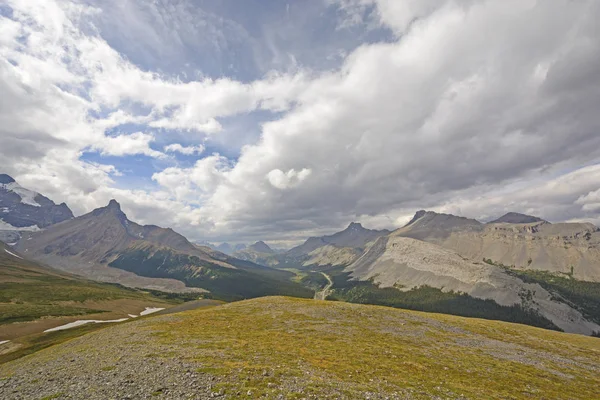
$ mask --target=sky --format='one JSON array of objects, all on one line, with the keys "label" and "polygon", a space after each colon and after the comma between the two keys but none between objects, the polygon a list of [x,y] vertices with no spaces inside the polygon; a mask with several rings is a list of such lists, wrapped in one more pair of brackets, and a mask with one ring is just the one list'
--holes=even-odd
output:
[{"label": "sky", "polygon": [[398,228],[420,209],[451,213],[487,221],[510,211],[536,215],[553,222],[587,221],[600,225],[600,24],[599,0],[312,0],[288,2],[276,0],[217,1],[185,0],[0,0],[0,173],[8,173],[22,185],[66,204],[79,216],[116,199],[135,222],[171,227],[194,241],[245,242],[264,240],[279,247],[296,243],[310,236],[330,234],[357,220],[370,228]]}]

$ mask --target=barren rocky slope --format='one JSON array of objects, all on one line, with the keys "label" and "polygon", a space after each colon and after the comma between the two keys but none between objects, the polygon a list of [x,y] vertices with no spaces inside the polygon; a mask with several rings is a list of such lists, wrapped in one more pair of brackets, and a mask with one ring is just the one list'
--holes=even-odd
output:
[{"label": "barren rocky slope", "polygon": [[600,339],[554,332],[516,324],[345,303],[270,297],[228,304],[213,308],[149,318],[106,328],[0,366],[0,399],[99,399],[116,398],[155,399],[258,398],[283,399],[516,399],[524,398],[567,399],[592,399],[600,397]]},{"label": "barren rocky slope", "polygon": [[553,296],[546,290],[537,284],[526,283],[499,267],[461,257],[455,252],[430,243],[391,234],[387,237],[380,238],[357,261],[345,268],[356,278],[363,280],[372,279],[383,286],[400,286],[408,289],[424,285],[442,289],[463,292],[477,298],[494,300],[498,304],[508,306],[519,305],[528,310],[534,310],[565,331],[589,335],[600,330],[600,326],[584,318],[581,313]]},{"label": "barren rocky slope", "polygon": [[498,223],[482,224],[477,221],[451,215],[420,211],[408,225],[393,232],[393,235],[413,238],[437,244],[443,247],[457,251],[461,255],[475,260],[490,259],[495,262],[510,266],[555,272],[570,273],[572,266],[574,277],[584,280],[600,281],[600,229],[589,223],[560,223],[552,224],[543,220],[530,223]]}]

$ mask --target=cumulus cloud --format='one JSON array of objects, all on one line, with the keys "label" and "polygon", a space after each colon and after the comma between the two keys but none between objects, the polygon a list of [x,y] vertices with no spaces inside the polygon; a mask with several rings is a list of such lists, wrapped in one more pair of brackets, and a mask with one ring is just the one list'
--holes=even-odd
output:
[{"label": "cumulus cloud", "polygon": [[[71,183],[62,198],[88,207],[118,193],[141,221],[172,224],[192,238],[253,240],[258,238],[291,240],[339,229],[355,218],[387,228],[398,226],[419,208],[428,208],[486,219],[510,210],[528,212],[554,221],[584,219],[598,221],[600,130],[600,42],[596,26],[600,5],[597,1],[501,1],[333,0],[328,3],[339,10],[338,29],[376,24],[394,33],[387,40],[363,44],[346,55],[340,68],[317,73],[300,68],[291,74],[274,72],[248,83],[227,77],[186,81],[136,66],[96,34],[80,25],[100,10],[77,3],[44,0],[38,8],[19,1],[8,1],[14,14],[0,18],[0,91],[0,131],[3,141],[0,153],[13,172],[31,184],[45,182],[35,190],[59,193]],[[150,146],[160,141],[166,153],[199,154],[193,147],[174,144],[164,147],[164,129],[197,134],[210,139],[226,129],[226,120],[250,113],[269,113],[259,140],[230,157],[212,152],[192,165],[171,165],[151,175],[156,188],[115,189],[113,170],[80,161],[83,149],[94,149],[102,154],[142,154],[157,158],[163,154]],[[112,135],[106,131],[128,124],[142,124],[144,133]],[[57,177],[77,171],[75,184]],[[59,164],[66,159],[73,163],[72,171]]]},{"label": "cumulus cloud", "polygon": [[204,146],[202,145],[190,146],[184,146],[178,143],[174,143],[164,147],[164,151],[167,152],[178,152],[187,155],[201,154],[204,150]]},{"label": "cumulus cloud", "polygon": [[270,171],[267,175],[269,182],[275,187],[282,190],[297,186],[305,179],[310,175],[311,171],[310,169],[305,168],[298,172],[292,168],[286,172],[284,172],[279,169],[274,169]]},{"label": "cumulus cloud", "polygon": [[150,143],[155,140],[154,135],[140,132],[136,132],[131,134],[123,134],[116,136],[103,136],[100,142],[92,146],[92,149],[98,150],[104,155],[120,156],[142,154],[157,158],[166,157],[163,153],[150,148]]}]

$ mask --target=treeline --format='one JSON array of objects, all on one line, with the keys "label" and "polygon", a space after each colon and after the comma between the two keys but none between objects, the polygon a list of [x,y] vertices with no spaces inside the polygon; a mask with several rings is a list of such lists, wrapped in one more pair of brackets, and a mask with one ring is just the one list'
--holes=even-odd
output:
[{"label": "treeline", "polygon": [[513,269],[510,272],[524,281],[528,283],[537,283],[552,294],[554,299],[569,303],[572,307],[580,311],[585,318],[600,324],[600,283],[577,280],[577,279],[545,271],[529,270],[519,270]]},{"label": "treeline", "polygon": [[326,278],[322,273],[312,271],[307,273],[307,275],[301,278],[300,281],[301,284],[312,289],[316,291],[321,290],[330,282]]},{"label": "treeline", "polygon": [[562,273],[528,269],[526,270],[517,269],[513,266],[508,266],[490,259],[483,258],[483,262],[503,268],[506,272],[528,283],[538,284],[551,293],[553,300],[565,302],[582,313],[585,318],[600,324],[600,282],[596,282],[584,281],[574,278],[574,267],[571,265],[569,273]]},{"label": "treeline", "polygon": [[463,293],[459,293],[451,291],[445,292],[439,289],[427,286],[423,286],[406,291],[402,291],[392,287],[380,287],[371,281],[357,281],[349,279],[349,273],[333,269],[328,271],[334,282],[333,290],[328,299],[358,303],[379,305],[421,311],[443,313],[461,316],[504,321],[525,324],[558,331],[562,330],[549,320],[533,310],[523,308],[519,305],[511,306],[502,306],[491,300],[478,299]]},{"label": "treeline", "polygon": [[301,285],[278,277],[283,276],[281,271],[271,271],[267,268],[256,266],[256,270],[250,273],[247,263],[235,269],[225,267],[203,260],[198,257],[166,250],[151,251],[151,249],[136,249],[121,254],[108,265],[148,277],[176,279],[185,282],[188,286],[204,288],[211,293],[202,297],[226,301],[234,301],[263,296],[278,295],[309,298],[315,295],[313,291]]}]

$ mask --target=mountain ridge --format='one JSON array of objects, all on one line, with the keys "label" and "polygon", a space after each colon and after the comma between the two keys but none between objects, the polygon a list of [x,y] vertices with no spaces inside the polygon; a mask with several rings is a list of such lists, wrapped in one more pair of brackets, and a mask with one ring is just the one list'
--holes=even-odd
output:
[{"label": "mountain ridge", "polygon": [[[505,222],[484,224],[475,220],[448,214],[439,214],[431,211],[425,212],[419,211],[409,224],[392,232],[390,236],[401,236],[425,241],[456,251],[463,256],[475,260],[489,259],[502,264],[524,269],[546,270],[552,272],[569,273],[573,265],[574,277],[585,280],[600,281],[600,229],[589,223],[551,223],[544,220],[528,223],[511,223]],[[514,214],[521,218],[521,214]]]},{"label": "mountain ridge", "polygon": [[380,238],[362,255],[345,269],[355,278],[361,280],[371,280],[383,287],[394,287],[398,285],[410,289],[424,285],[445,290],[465,293],[476,298],[492,300],[503,306],[520,306],[535,313],[539,313],[564,331],[589,335],[600,330],[600,325],[586,319],[581,313],[566,302],[562,302],[538,284],[527,283],[497,266],[470,260],[460,256],[457,252],[431,243],[407,237],[389,235]]},{"label": "mountain ridge", "polygon": [[37,192],[25,188],[20,185],[10,176],[6,174],[0,174],[0,230],[7,231],[27,231],[43,229],[53,224],[61,222],[73,218],[73,213],[65,203],[57,204],[48,198]]},{"label": "mountain ridge", "polygon": [[309,297],[310,292],[286,280],[288,273],[236,259],[227,255],[192,244],[183,236],[169,228],[163,228],[153,225],[141,225],[129,220],[116,201],[112,199],[107,206],[96,209],[82,216],[54,225],[43,231],[29,233],[17,245],[17,249],[31,257],[74,273],[94,279],[121,282],[124,277],[128,279],[127,285],[136,286],[135,279],[141,279],[146,282],[160,278],[157,282],[170,285],[164,291],[185,290],[210,291],[227,299],[253,297],[263,293],[270,294],[297,293]]}]

